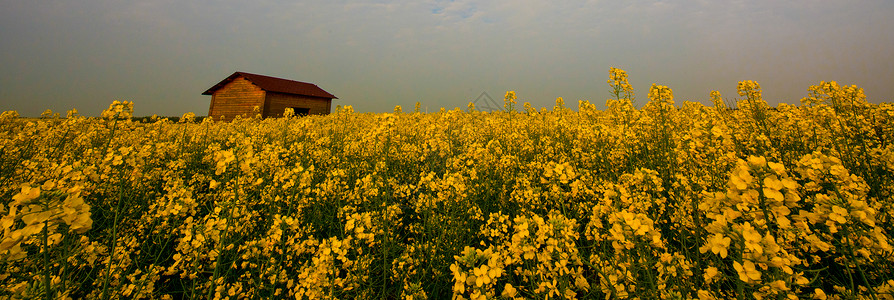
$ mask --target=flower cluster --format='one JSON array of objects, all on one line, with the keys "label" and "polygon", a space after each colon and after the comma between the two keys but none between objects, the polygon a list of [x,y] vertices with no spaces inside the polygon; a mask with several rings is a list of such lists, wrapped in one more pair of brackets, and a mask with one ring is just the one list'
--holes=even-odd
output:
[{"label": "flower cluster", "polygon": [[[4,231],[3,239],[0,243],[0,254],[7,260],[14,261],[24,259],[26,255],[22,248],[22,244],[30,244],[41,243],[38,239],[43,239],[43,248],[52,246],[62,241],[62,235],[68,231],[78,234],[82,234],[91,228],[93,223],[91,218],[90,207],[80,196],[81,186],[76,186],[63,190],[55,189],[55,183],[49,182],[42,186],[32,187],[26,184],[22,185],[20,192],[12,197],[13,202],[9,203],[9,207],[2,210],[7,214],[0,219]],[[17,223],[22,223],[23,227],[17,229]],[[64,224],[68,228],[59,228]]]},{"label": "flower cluster", "polygon": [[133,107],[134,103],[129,101],[116,101],[118,100],[112,102],[107,110],[105,110],[101,113],[101,117],[107,119],[130,119],[133,115]]},{"label": "flower cluster", "polygon": [[612,95],[614,95],[616,99],[626,99],[632,101],[634,94],[633,89],[628,80],[628,74],[624,70],[617,68],[611,67],[609,72],[610,76],[607,82],[612,90]]},{"label": "flower cluster", "polygon": [[404,112],[400,104],[390,113],[355,113],[351,106],[338,106],[333,114],[279,118],[238,118],[232,122],[196,121],[193,113],[184,114],[179,123],[156,117],[150,123],[132,122],[132,102],[115,102],[96,119],[70,111],[65,118],[49,111],[41,118],[22,118],[15,112],[0,113],[0,298],[205,299],[355,298],[590,299],[763,299],[767,298],[882,299],[894,297],[892,230],[894,223],[894,105],[868,103],[862,89],[826,81],[811,87],[801,105],[768,106],[756,81],[740,81],[737,101],[727,102],[715,91],[703,103],[674,100],[671,88],[655,84],[649,91],[649,102],[639,108],[633,105],[633,91],[625,71],[611,68],[608,81],[613,96],[603,109],[583,98],[574,109],[559,97],[551,110],[524,103],[524,112],[513,111],[519,95],[505,93],[506,111],[446,110]]}]

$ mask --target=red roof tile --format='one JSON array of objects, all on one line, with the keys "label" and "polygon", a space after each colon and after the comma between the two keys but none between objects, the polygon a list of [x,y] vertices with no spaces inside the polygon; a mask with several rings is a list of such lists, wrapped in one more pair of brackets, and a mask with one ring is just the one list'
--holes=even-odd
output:
[{"label": "red roof tile", "polygon": [[201,94],[206,95],[212,95],[214,91],[218,90],[233,80],[240,76],[256,85],[265,91],[318,97],[327,98],[331,98],[338,99],[335,96],[325,91],[314,84],[279,78],[242,72],[236,72]]}]

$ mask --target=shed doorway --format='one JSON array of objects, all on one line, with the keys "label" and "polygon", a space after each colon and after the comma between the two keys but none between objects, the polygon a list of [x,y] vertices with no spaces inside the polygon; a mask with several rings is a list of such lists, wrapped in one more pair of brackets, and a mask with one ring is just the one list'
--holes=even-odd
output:
[{"label": "shed doorway", "polygon": [[288,109],[292,109],[294,113],[295,116],[306,116],[308,115],[310,110],[309,108],[294,107],[290,107],[285,110],[288,111]]}]

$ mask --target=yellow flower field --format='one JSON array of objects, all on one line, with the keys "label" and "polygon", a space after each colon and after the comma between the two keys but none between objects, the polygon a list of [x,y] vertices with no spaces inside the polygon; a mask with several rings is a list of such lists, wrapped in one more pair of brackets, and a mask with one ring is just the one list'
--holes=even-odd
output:
[{"label": "yellow flower field", "polygon": [[446,110],[430,114],[400,109],[385,114],[355,113],[347,106],[330,115],[265,119],[246,117],[228,123],[195,120],[191,113],[175,124],[165,119],[149,123],[131,122],[133,102],[114,102],[101,118],[86,118],[72,111],[62,118],[49,112],[39,119],[22,119],[14,111],[0,114],[1,298],[178,299],[456,298],[489,299],[741,298],[894,299],[894,219],[894,104],[868,104],[861,89],[826,81],[810,87],[800,105],[767,106],[757,82],[740,81],[735,109],[727,107],[719,93],[711,93],[712,107],[692,102],[675,103],[671,88],[654,84],[639,109],[625,71],[611,68],[608,83],[614,96],[601,111],[585,100],[568,109],[561,98],[548,110],[516,105],[516,93],[508,91],[502,112]]}]

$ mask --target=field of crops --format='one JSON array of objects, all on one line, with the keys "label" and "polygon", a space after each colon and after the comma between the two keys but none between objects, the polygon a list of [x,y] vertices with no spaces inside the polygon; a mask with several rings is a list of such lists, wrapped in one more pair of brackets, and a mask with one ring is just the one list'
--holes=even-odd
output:
[{"label": "field of crops", "polygon": [[894,227],[894,104],[868,104],[860,88],[826,82],[810,87],[800,105],[767,106],[756,82],[739,82],[736,109],[727,108],[718,92],[712,93],[713,107],[691,102],[675,103],[670,88],[653,85],[645,101],[635,97],[623,70],[611,69],[612,98],[604,111],[585,101],[568,109],[560,98],[551,109],[534,109],[507,92],[504,112],[483,112],[470,108],[424,113],[396,108],[394,113],[355,113],[347,106],[330,115],[272,119],[242,118],[230,123],[191,120],[139,123],[129,120],[133,104],[115,102],[99,119],[78,116],[20,119],[14,111],[0,115],[0,211],[3,230],[0,246],[0,298],[180,299],[359,298],[415,299],[672,298],[745,298],[892,299],[894,295]]}]

